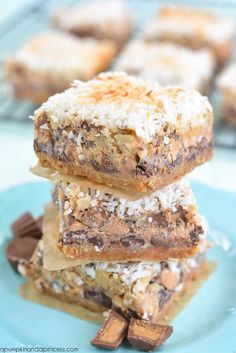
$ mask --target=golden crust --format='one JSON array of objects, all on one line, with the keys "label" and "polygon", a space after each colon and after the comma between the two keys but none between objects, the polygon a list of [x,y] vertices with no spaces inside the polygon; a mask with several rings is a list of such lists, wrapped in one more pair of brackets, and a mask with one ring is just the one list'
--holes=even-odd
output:
[{"label": "golden crust", "polygon": [[170,184],[175,182],[199,165],[201,165],[213,157],[213,148],[212,146],[206,149],[194,159],[187,162],[185,161],[175,172],[162,176],[158,176],[150,178],[140,175],[141,176],[127,175],[124,169],[124,173],[117,176],[100,171],[95,170],[92,166],[82,164],[80,165],[72,163],[65,163],[53,158],[42,152],[36,152],[40,165],[57,170],[64,174],[75,175],[79,175],[85,177],[98,183],[117,187],[122,189],[135,190],[145,193],[156,189],[160,189]]},{"label": "golden crust", "polygon": [[172,247],[168,249],[165,247],[155,246],[155,248],[141,249],[137,251],[126,250],[124,247],[118,250],[116,249],[109,249],[109,252],[105,251],[103,252],[102,250],[98,252],[94,247],[87,247],[77,248],[72,245],[63,245],[59,244],[59,247],[67,257],[75,259],[79,259],[80,257],[84,261],[92,261],[96,259],[100,261],[140,261],[141,258],[143,262],[144,261],[160,261],[168,259],[183,259],[189,256],[191,256],[198,252],[199,248],[198,246],[177,248]]}]

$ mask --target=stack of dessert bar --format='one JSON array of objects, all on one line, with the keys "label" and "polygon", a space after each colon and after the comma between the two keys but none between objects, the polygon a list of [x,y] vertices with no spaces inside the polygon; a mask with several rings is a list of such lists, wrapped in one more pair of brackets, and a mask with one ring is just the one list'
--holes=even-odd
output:
[{"label": "stack of dessert bar", "polygon": [[43,238],[39,243],[30,262],[20,266],[20,272],[32,280],[40,291],[47,292],[66,301],[73,302],[95,311],[105,311],[111,307],[127,318],[133,317],[156,323],[169,312],[174,303],[186,290],[194,279],[205,267],[204,256],[207,249],[206,232],[203,219],[198,213],[194,196],[185,175],[194,168],[210,159],[213,151],[212,134],[212,109],[207,99],[195,91],[177,86],[163,87],[123,73],[106,72],[87,82],[76,81],[71,88],[52,97],[37,110],[34,115],[35,131],[34,148],[39,160],[35,172],[52,180],[54,187],[52,203],[46,206],[43,224]]}]

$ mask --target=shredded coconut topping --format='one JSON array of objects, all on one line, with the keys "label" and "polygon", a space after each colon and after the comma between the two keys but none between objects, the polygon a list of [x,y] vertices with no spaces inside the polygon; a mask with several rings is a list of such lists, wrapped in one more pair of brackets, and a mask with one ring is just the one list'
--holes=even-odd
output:
[{"label": "shredded coconut topping", "polygon": [[35,119],[42,114],[46,114],[52,125],[63,127],[69,125],[76,126],[83,121],[87,121],[93,125],[106,127],[109,129],[129,129],[135,132],[137,136],[147,142],[151,142],[154,137],[168,124],[185,129],[201,125],[207,124],[209,120],[209,113],[213,110],[207,98],[202,96],[197,92],[177,86],[160,87],[157,83],[154,83],[130,76],[121,72],[107,72],[99,75],[87,82],[75,81],[72,87],[64,92],[54,95],[35,112]]},{"label": "shredded coconut topping", "polygon": [[[181,180],[166,187],[134,201],[127,200],[123,198],[119,198],[110,194],[94,189],[88,189],[82,193],[78,184],[60,181],[60,186],[68,201],[64,202],[64,212],[68,212],[68,207],[67,202],[70,202],[72,210],[76,210],[78,206],[81,202],[80,201],[86,199],[86,207],[97,207],[105,209],[108,212],[113,213],[121,219],[124,219],[135,216],[136,217],[148,214],[149,211],[157,213],[163,210],[168,210],[175,212],[179,206],[185,209],[195,209],[196,202],[192,191],[187,180],[182,178]],[[148,222],[152,223],[152,218],[148,216]],[[78,202],[74,201],[78,199]]]}]

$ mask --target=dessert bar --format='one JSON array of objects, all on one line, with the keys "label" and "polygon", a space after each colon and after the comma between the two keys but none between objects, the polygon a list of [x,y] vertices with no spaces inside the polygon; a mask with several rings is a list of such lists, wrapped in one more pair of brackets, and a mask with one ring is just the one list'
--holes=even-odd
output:
[{"label": "dessert bar", "polygon": [[215,55],[220,65],[229,58],[232,52],[234,33],[235,35],[235,26],[233,21],[229,18],[222,17],[212,12],[205,11],[195,8],[176,6],[163,6],[156,14],[150,23],[147,24],[144,36],[147,40],[165,41],[178,43],[194,49],[205,48],[211,49]]},{"label": "dessert bar", "polygon": [[[159,260],[173,258],[183,258],[192,254],[198,250],[198,246],[205,233],[203,220],[198,214],[196,208],[196,202],[190,186],[185,179],[133,201],[118,195],[113,188],[110,192],[99,190],[91,184],[85,185],[65,180],[61,180],[55,183],[54,200],[59,212],[58,217],[60,228],[59,246],[66,256],[83,260],[109,260],[113,261],[126,260]],[[46,213],[51,208],[47,206]]]},{"label": "dessert bar", "polygon": [[211,51],[206,49],[198,50],[194,50],[172,43],[161,43],[147,42],[140,40],[132,40],[125,48],[120,55],[115,65],[115,69],[124,71],[129,74],[137,76],[154,81],[156,81],[161,85],[179,84],[198,91],[203,94],[207,94],[208,93],[216,65],[215,58]]},{"label": "dessert bar", "polygon": [[235,82],[236,78],[236,63],[233,63],[226,67],[223,71],[219,76],[217,80],[217,84],[220,91],[221,97],[221,117],[226,121],[236,126],[236,86]]},{"label": "dessert bar", "polygon": [[79,265],[56,271],[49,271],[43,267],[43,259],[44,244],[41,240],[30,262],[18,265],[20,273],[34,282],[36,288],[40,291],[50,294],[68,302],[72,302],[88,308],[93,311],[101,312],[113,308],[127,317],[132,317],[145,319],[154,322],[158,322],[170,310],[176,299],[180,297],[191,283],[199,272],[203,270],[205,265],[204,258],[204,253],[206,249],[203,246],[200,252],[193,257],[181,261],[143,262],[112,263],[106,262],[93,262]]},{"label": "dessert bar", "polygon": [[9,93],[14,97],[18,99],[25,99],[37,103],[41,103],[46,100],[49,96],[62,91],[69,87],[71,82],[75,79],[79,79],[85,81],[90,79],[99,72],[105,70],[110,64],[116,53],[117,49],[113,42],[107,40],[101,41],[94,39],[81,39],[69,34],[51,31],[53,32],[46,32],[36,35],[30,39],[13,55],[7,59],[5,67],[5,75],[6,87]]},{"label": "dessert bar", "polygon": [[205,162],[212,157],[213,150],[212,133],[212,108],[206,97],[201,96],[198,92],[178,86],[161,87],[155,83],[130,76],[124,73],[116,73],[107,72],[99,75],[87,82],[76,81],[72,87],[64,92],[53,96],[36,111],[34,116],[35,130],[34,148],[41,165],[60,171],[64,174],[78,175],[83,176],[95,182],[126,189],[138,190],[144,192],[159,189],[177,180],[197,166]]},{"label": "dessert bar", "polygon": [[120,47],[124,44],[131,34],[133,27],[133,19],[130,10],[123,1],[116,0],[103,0],[99,1],[94,1],[74,7],[68,7],[58,8],[53,15],[52,21],[55,26],[61,29],[72,33],[80,37],[94,37],[98,39],[111,39]]}]

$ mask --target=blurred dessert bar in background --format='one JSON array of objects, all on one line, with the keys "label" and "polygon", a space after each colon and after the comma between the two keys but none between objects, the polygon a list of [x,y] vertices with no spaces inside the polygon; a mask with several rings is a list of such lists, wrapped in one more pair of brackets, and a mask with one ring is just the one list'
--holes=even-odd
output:
[{"label": "blurred dessert bar in background", "polygon": [[196,90],[203,94],[207,94],[210,90],[210,86],[214,73],[216,65],[215,58],[211,51],[206,49],[194,50],[173,43],[157,42],[147,42],[140,40],[132,40],[125,48],[120,55],[115,65],[115,69],[127,72],[129,74],[137,76],[154,81],[157,81],[160,85],[179,84]]},{"label": "blurred dessert bar in background", "polygon": [[221,97],[221,116],[223,119],[236,126],[236,63],[231,63],[229,66],[224,69],[218,77],[217,80],[217,85],[220,91]]},{"label": "blurred dessert bar in background", "polygon": [[220,66],[231,56],[233,43],[233,39],[235,32],[235,23],[229,18],[225,18],[211,12],[206,11],[195,8],[178,6],[164,6],[159,10],[151,21],[147,25],[143,36],[148,40],[153,41],[165,41],[178,43],[194,49],[205,48],[211,49],[214,53]]},{"label": "blurred dessert bar in background", "polygon": [[204,227],[202,219],[197,213],[196,202],[192,191],[187,181],[183,179],[160,190],[155,191],[148,195],[135,199],[131,199],[127,196],[119,195],[119,190],[95,186],[90,183],[76,181],[72,182],[65,179],[55,182],[54,200],[59,212],[60,235],[59,244],[66,256],[79,259],[83,261],[96,259],[104,261],[110,260],[115,261],[161,260],[169,258],[184,258],[196,252],[201,239],[204,238]]},{"label": "blurred dessert bar in background", "polygon": [[115,186],[119,188],[132,189],[143,192],[161,188],[177,180],[197,166],[205,162],[212,157],[212,108],[206,97],[202,96],[197,92],[177,86],[161,87],[157,84],[142,80],[123,73],[107,73],[101,74],[86,83],[78,81],[69,89],[52,97],[37,110],[34,115],[35,131],[34,149],[42,166],[58,170],[65,174],[80,175],[99,183]]},{"label": "blurred dessert bar in background", "polygon": [[100,41],[90,38],[80,39],[70,34],[51,31],[38,34],[30,39],[11,57],[7,59],[5,67],[5,79],[8,92],[18,99],[25,99],[35,103],[41,103],[46,100],[49,96],[62,91],[69,87],[71,82],[75,79],[79,79],[83,81],[88,80],[101,71],[105,70],[110,64],[117,52],[117,48],[113,42],[108,40]]},{"label": "blurred dessert bar in background", "polygon": [[44,253],[46,245],[44,241],[40,241],[36,250],[33,256],[29,262],[24,262],[18,266],[20,273],[32,281],[39,291],[53,295],[67,302],[71,302],[81,306],[86,307],[94,312],[103,312],[112,307],[126,317],[142,318],[151,322],[159,322],[176,304],[176,300],[182,296],[191,284],[201,272],[205,270],[206,266],[204,259],[206,248],[206,244],[202,244],[201,250],[193,256],[182,260],[172,260],[149,262],[133,262],[117,263],[101,262],[95,261],[58,270],[48,270],[43,266],[44,260]]},{"label": "blurred dessert bar in background", "polygon": [[133,30],[133,20],[131,12],[128,6],[123,1],[115,0],[102,0],[100,1],[94,1],[85,3],[75,7],[68,7],[58,8],[53,15],[52,21],[55,26],[63,30],[68,31],[80,37],[94,37],[98,39],[111,39],[120,47],[127,41]]}]

